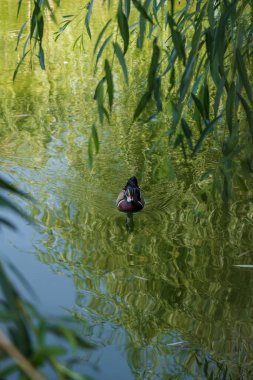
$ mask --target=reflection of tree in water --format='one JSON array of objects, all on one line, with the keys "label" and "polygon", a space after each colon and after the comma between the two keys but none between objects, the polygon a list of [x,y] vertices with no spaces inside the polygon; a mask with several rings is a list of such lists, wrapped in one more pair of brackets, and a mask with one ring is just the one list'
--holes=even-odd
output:
[{"label": "reflection of tree in water", "polygon": [[[79,132],[69,128],[67,142],[61,143],[61,131],[51,150],[55,151],[59,143],[71,164],[62,171],[55,170],[55,175],[48,183],[49,173],[45,171],[44,189],[39,189],[40,202],[43,206],[36,217],[43,229],[43,239],[37,246],[39,257],[57,270],[72,273],[77,292],[77,312],[79,318],[88,319],[91,324],[100,325],[98,340],[103,342],[107,339],[108,344],[124,339],[125,335],[120,326],[127,330],[127,355],[130,367],[137,378],[152,377],[154,373],[164,373],[163,379],[171,375],[172,368],[179,373],[202,373],[207,366],[205,359],[196,359],[196,350],[212,353],[212,359],[206,358],[218,370],[214,360],[224,360],[231,373],[237,375],[242,367],[250,371],[251,352],[250,348],[252,333],[249,322],[252,309],[248,291],[252,283],[251,274],[232,267],[237,253],[246,253],[249,249],[252,233],[251,227],[252,209],[248,202],[244,208],[235,203],[231,209],[231,215],[226,217],[209,202],[198,204],[200,198],[198,186],[190,185],[186,175],[176,182],[165,180],[172,169],[162,152],[164,147],[159,141],[159,134],[150,133],[150,145],[153,149],[148,149],[144,138],[136,139],[144,132],[140,130],[132,135],[134,140],[138,140],[139,148],[134,157],[134,161],[145,163],[145,174],[142,183],[147,203],[143,212],[135,216],[135,228],[132,234],[127,233],[125,226],[125,216],[115,211],[114,200],[132,165],[133,156],[129,153],[129,159],[122,171],[122,178],[118,178],[116,168],[122,166],[106,146],[101,148],[101,160],[95,163],[92,174],[84,170],[87,166],[80,150],[71,148]],[[173,350],[167,344],[179,339],[191,343],[187,346]],[[108,323],[113,326],[115,332],[108,337]],[[182,172],[187,173],[189,168],[183,167]],[[116,137],[112,131],[112,140]],[[112,146],[109,137],[108,146]],[[192,172],[192,179],[197,174]]]},{"label": "reflection of tree in water", "polygon": [[[128,359],[133,372],[138,373],[143,366],[143,355],[146,356],[154,372],[159,370],[162,360],[179,360],[179,367],[186,366],[186,371],[198,373],[208,367],[205,361],[214,363],[209,367],[215,366],[215,359],[219,361],[224,360],[228,367],[228,371],[237,376],[240,371],[250,370],[252,330],[249,323],[252,306],[252,301],[248,294],[248,290],[252,284],[252,274],[231,267],[238,252],[246,252],[251,234],[248,225],[241,226],[241,221],[233,211],[225,224],[223,213],[215,211],[210,220],[204,218],[196,220],[193,198],[170,183],[166,192],[172,197],[166,210],[151,212],[149,204],[144,212],[136,215],[134,232],[129,235],[125,229],[124,217],[112,209],[105,215],[92,204],[67,207],[65,203],[59,206],[61,214],[54,211],[53,219],[46,228],[47,241],[41,242],[44,253],[40,255],[40,260],[49,262],[59,270],[65,268],[72,273],[77,291],[78,316],[87,316],[91,323],[103,325],[110,322],[118,331],[117,326],[125,327],[128,335],[127,342]],[[175,355],[167,344],[174,341],[174,334],[180,340],[191,342],[189,349],[182,348]],[[196,358],[196,349],[190,346],[192,342],[198,350],[211,353],[213,359]],[[101,342],[108,334],[102,327]],[[168,374],[172,365],[163,372]],[[52,210],[47,210],[47,215],[52,215]],[[113,333],[110,339],[113,343],[114,337]],[[216,364],[215,374],[219,368]]]},{"label": "reflection of tree in water", "polygon": [[[108,148],[124,127],[121,123],[118,130],[113,129],[106,146],[101,148],[101,160],[95,163],[92,174],[84,170],[86,165],[81,155],[75,155],[76,150],[67,149],[68,158],[74,167],[62,181],[56,195],[57,200],[43,209],[42,216],[46,239],[37,247],[41,260],[49,263],[59,270],[65,269],[72,273],[77,292],[77,318],[87,318],[92,325],[101,325],[96,340],[111,342],[124,339],[125,333],[119,327],[124,327],[127,332],[127,353],[129,364],[136,376],[144,376],[143,365],[154,373],[162,372],[170,377],[171,368],[178,368],[178,374],[186,368],[184,373],[202,374],[213,366],[214,375],[220,368],[214,361],[226,361],[220,371],[222,377],[228,364],[228,371],[237,376],[243,367],[250,371],[249,363],[252,358],[250,348],[252,332],[249,326],[251,303],[247,293],[252,281],[250,274],[234,269],[232,265],[238,252],[247,252],[250,242],[250,224],[241,222],[246,218],[251,218],[251,207],[239,216],[237,204],[231,208],[231,214],[227,217],[209,201],[200,203],[203,190],[187,179],[187,174],[191,168],[186,167],[181,171],[185,173],[178,182],[165,180],[172,170],[162,153],[164,146],[159,143],[159,133],[150,132],[150,145],[141,136],[143,131],[139,130],[132,135],[133,140],[139,143],[138,154],[133,146],[129,149],[129,161],[121,165]],[[125,216],[118,213],[114,207],[114,200],[131,168],[133,157],[135,162],[145,162],[145,174],[142,184],[147,202],[144,211],[135,216],[135,229],[131,235],[125,229]],[[175,340],[174,335],[181,340],[194,343],[194,347],[180,349],[175,353],[167,344]],[[108,323],[116,329],[108,338]],[[117,168],[122,168],[122,178],[117,178]],[[205,355],[201,351],[212,353],[212,360]],[[192,171],[192,178],[199,177]],[[131,149],[135,151],[134,157],[130,153]],[[201,361],[196,353],[200,352]],[[204,191],[209,192],[208,185]]]}]

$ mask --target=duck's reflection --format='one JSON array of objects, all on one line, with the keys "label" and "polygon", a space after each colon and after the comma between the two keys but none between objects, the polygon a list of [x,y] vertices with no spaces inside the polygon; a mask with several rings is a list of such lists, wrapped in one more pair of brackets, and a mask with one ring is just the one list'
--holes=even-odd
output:
[{"label": "duck's reflection", "polygon": [[133,213],[128,212],[126,215],[126,228],[129,233],[134,231],[134,222]]}]

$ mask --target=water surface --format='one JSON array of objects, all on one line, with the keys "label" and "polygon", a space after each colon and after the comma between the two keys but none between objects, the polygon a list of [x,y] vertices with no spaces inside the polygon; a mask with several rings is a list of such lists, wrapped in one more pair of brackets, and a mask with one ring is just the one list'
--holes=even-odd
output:
[{"label": "water surface", "polygon": [[[225,213],[220,203],[211,197],[211,179],[202,173],[215,167],[218,156],[214,147],[210,146],[205,155],[187,163],[182,160],[181,154],[170,147],[166,133],[169,126],[169,113],[149,123],[131,123],[136,98],[142,89],[142,70],[146,69],[137,52],[132,62],[131,81],[135,91],[126,90],[118,96],[110,125],[99,127],[100,152],[90,170],[87,149],[92,124],[97,122],[97,108],[92,96],[96,80],[89,65],[92,50],[88,43],[84,52],[71,49],[75,38],[69,31],[56,44],[50,35],[46,35],[47,70],[43,73],[36,64],[32,73],[27,62],[13,85],[12,78],[17,58],[15,44],[21,21],[16,19],[16,1],[1,1],[0,64],[2,73],[0,81],[0,155],[1,169],[13,183],[31,194],[37,200],[36,204],[17,201],[37,223],[36,228],[15,217],[20,232],[16,235],[6,229],[1,236],[1,253],[17,264],[38,293],[42,310],[49,314],[71,313],[83,326],[84,334],[97,344],[98,349],[87,353],[82,370],[93,375],[95,379],[205,379],[214,374],[215,378],[250,379],[252,375],[252,320],[253,304],[252,291],[253,271],[233,266],[252,262],[252,209],[248,193],[237,192],[229,213]],[[131,175],[138,176],[146,201],[145,210],[134,217],[134,230],[130,234],[126,227],[125,216],[115,209],[115,198],[127,179]],[[99,367],[98,372],[87,366],[87,362]],[[63,14],[69,11],[67,2],[63,2]],[[21,20],[29,10],[23,8]],[[52,30],[56,27],[49,23]]]}]

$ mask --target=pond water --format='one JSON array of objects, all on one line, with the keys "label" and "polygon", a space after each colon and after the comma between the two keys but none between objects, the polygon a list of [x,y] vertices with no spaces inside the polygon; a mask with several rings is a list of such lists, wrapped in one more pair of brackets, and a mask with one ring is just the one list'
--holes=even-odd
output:
[{"label": "pond water", "polygon": [[[92,96],[96,80],[89,65],[92,49],[88,42],[83,52],[72,48],[76,35],[69,30],[55,43],[51,33],[45,35],[46,71],[42,72],[34,59],[34,70],[30,71],[28,61],[22,67],[14,84],[12,78],[17,59],[15,48],[18,31],[28,9],[24,7],[18,20],[16,16],[16,2],[12,0],[0,0],[0,155],[1,171],[16,185],[33,196],[37,203],[16,200],[37,223],[37,228],[11,214],[19,229],[17,234],[5,229],[1,235],[1,253],[16,264],[33,286],[40,299],[38,307],[46,314],[70,313],[83,327],[84,335],[97,345],[97,349],[88,352],[81,370],[97,379],[227,379],[252,378],[253,344],[253,298],[252,294],[253,270],[236,267],[235,264],[251,264],[253,231],[252,226],[253,208],[246,195],[239,192],[228,213],[211,199],[211,179],[205,174],[214,167],[218,159],[217,150],[211,145],[206,153],[192,162],[184,163],[180,152],[173,150],[168,143],[167,135],[169,115],[164,114],[161,118],[148,123],[132,123],[131,119],[136,101],[142,89],[142,76],[145,71],[145,60],[137,54],[130,63],[131,91],[127,89],[117,95],[114,113],[110,124],[98,128],[100,149],[90,169],[87,150],[92,124],[97,122],[97,108]],[[115,200],[127,178],[133,175],[138,177],[146,202],[145,210],[134,216],[134,228],[131,233],[127,230],[125,216],[115,209]],[[69,3],[64,1],[62,15],[72,11]],[[48,20],[48,28],[53,32],[56,26]],[[121,75],[118,69],[118,82]]]}]

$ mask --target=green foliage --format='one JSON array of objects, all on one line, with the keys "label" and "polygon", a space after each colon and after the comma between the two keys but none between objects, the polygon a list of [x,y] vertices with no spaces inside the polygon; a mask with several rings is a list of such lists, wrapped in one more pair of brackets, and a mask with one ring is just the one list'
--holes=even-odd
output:
[{"label": "green foliage", "polygon": [[87,13],[85,19],[85,24],[87,32],[91,40],[90,22],[90,20],[92,12],[94,0],[91,0],[88,5],[87,8]]},{"label": "green foliage", "polygon": [[[0,361],[1,365],[0,374],[1,378],[7,379],[9,375],[14,374],[21,376],[25,373],[29,378],[38,379],[45,379],[41,372],[46,364],[49,364],[57,376],[63,376],[67,374],[69,379],[80,379],[84,380],[88,378],[70,369],[68,363],[74,357],[68,358],[69,345],[78,353],[78,349],[89,349],[93,346],[85,340],[77,333],[75,328],[71,319],[63,319],[45,318],[30,304],[22,297],[7,275],[2,262],[0,262],[0,288],[1,292],[0,313],[0,322],[4,329],[4,333],[0,331],[0,344],[1,352]],[[59,338],[58,344],[51,345],[47,343],[50,336],[54,336],[54,342]],[[60,357],[64,360],[64,366],[59,360]]]},{"label": "green foliage", "polygon": [[[42,373],[45,366],[49,365],[57,378],[66,378],[75,380],[85,380],[89,378],[80,374],[72,368],[73,356],[77,355],[80,350],[94,347],[88,342],[76,331],[76,327],[71,318],[46,318],[39,313],[34,306],[23,298],[11,280],[5,268],[6,266],[0,258],[0,378],[8,379],[9,377],[14,375],[20,378],[27,378],[37,380],[41,380],[46,379]],[[2,193],[7,191],[19,196],[31,199],[29,196],[16,188],[2,177],[0,177],[0,212],[3,207],[13,210],[21,216],[27,216],[19,209],[5,196]],[[33,297],[35,297],[31,287],[19,271],[13,265],[9,264],[9,270],[11,270],[17,281],[20,281]],[[15,229],[15,225],[11,222],[0,216],[0,226],[3,225]],[[54,338],[55,345],[49,344],[47,340]],[[96,135],[94,130],[94,138],[96,149],[97,149]],[[70,346],[73,351],[70,356]]]},{"label": "green foliage", "polygon": [[92,125],[90,139],[89,137],[88,150],[88,155],[90,167],[92,167],[94,155],[94,147],[96,155],[99,151],[99,141],[96,126],[94,125]]},{"label": "green foliage", "polygon": [[[219,148],[222,156],[223,152],[220,148],[232,133],[238,135],[234,148],[235,156],[243,153],[237,146],[246,145],[245,152],[249,150],[247,145],[252,143],[252,101],[253,103],[251,72],[252,62],[253,4],[247,0],[238,1],[232,0],[227,1],[185,2],[183,6],[178,6],[177,2],[164,0],[124,1],[120,0],[115,8],[109,0],[110,15],[102,27],[94,44],[94,53],[96,57],[94,64],[94,71],[100,77],[94,97],[98,105],[98,117],[101,125],[104,121],[104,115],[109,122],[109,114],[113,112],[113,104],[116,90],[114,74],[115,54],[120,65],[125,82],[129,85],[128,60],[136,48],[144,55],[147,47],[150,51],[150,39],[153,43],[150,63],[147,67],[146,86],[137,97],[133,120],[137,122],[141,115],[147,114],[144,120],[151,120],[153,115],[172,108],[173,112],[168,128],[168,134],[173,146],[178,146],[177,141],[181,141],[180,145],[186,143],[190,158],[203,151],[203,145],[212,144]],[[45,70],[44,51],[42,47],[44,32],[44,11],[49,7],[48,2],[35,2],[31,20],[22,26],[18,37],[17,46],[24,30],[30,25],[29,39],[33,42],[30,50],[23,49],[23,53],[14,74],[14,80],[23,60],[37,48],[40,67]],[[65,19],[59,33],[63,32],[78,17],[83,19],[89,37],[92,38],[90,26],[94,12],[94,1],[89,1],[86,8]],[[232,160],[232,169],[225,175],[231,177],[228,183],[232,186],[236,163]],[[238,122],[242,117],[249,126],[248,132],[244,130],[242,124]],[[107,96],[104,92],[104,77],[107,84]],[[109,99],[108,111],[105,105],[106,95]],[[105,32],[109,32],[108,36],[103,40]],[[77,38],[83,42],[83,34]],[[21,1],[17,7],[20,12]],[[193,101],[195,107],[190,107]],[[182,126],[183,134],[179,131]],[[241,140],[246,137],[246,142]],[[105,56],[102,61],[103,52]]]}]

